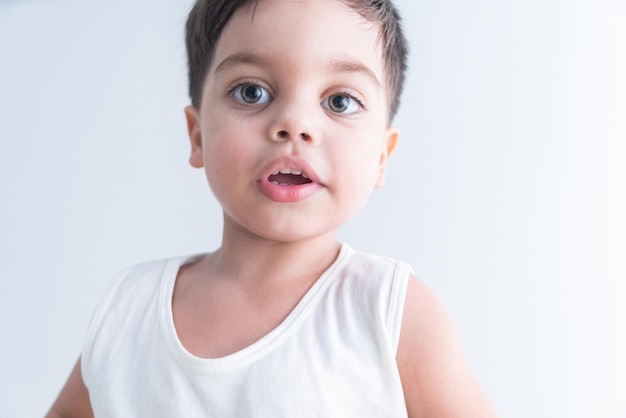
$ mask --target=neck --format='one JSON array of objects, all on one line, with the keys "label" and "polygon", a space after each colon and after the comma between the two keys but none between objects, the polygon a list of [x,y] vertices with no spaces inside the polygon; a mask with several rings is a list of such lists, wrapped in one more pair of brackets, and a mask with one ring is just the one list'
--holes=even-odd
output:
[{"label": "neck", "polygon": [[220,248],[209,256],[212,275],[248,284],[252,286],[265,285],[283,285],[289,282],[316,279],[328,268],[337,257],[340,246],[336,239],[336,230],[322,235],[294,241],[286,241],[269,240],[252,234],[232,225],[225,220],[222,243]]}]

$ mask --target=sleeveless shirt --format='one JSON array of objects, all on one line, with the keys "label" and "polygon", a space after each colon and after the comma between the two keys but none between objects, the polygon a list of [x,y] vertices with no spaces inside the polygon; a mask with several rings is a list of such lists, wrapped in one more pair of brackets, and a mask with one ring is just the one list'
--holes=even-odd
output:
[{"label": "sleeveless shirt", "polygon": [[338,257],[313,285],[280,325],[256,342],[239,351],[221,358],[207,359],[194,356],[185,349],[177,337],[172,314],[172,294],[179,267],[192,258],[181,257],[141,264],[125,270],[116,278],[93,315],[81,356],[83,378],[87,387],[95,417],[186,417],[248,418],[255,417],[339,417],[406,417],[407,413],[395,357],[397,348],[410,266],[392,259],[358,252],[343,243]]}]

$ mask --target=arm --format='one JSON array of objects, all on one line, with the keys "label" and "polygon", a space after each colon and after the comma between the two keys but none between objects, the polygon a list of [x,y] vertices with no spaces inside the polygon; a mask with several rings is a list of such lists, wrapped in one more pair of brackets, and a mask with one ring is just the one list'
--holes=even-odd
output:
[{"label": "arm", "polygon": [[90,402],[88,391],[83,380],[81,370],[81,361],[79,357],[65,385],[45,418],[93,418],[93,413]]},{"label": "arm", "polygon": [[397,361],[409,417],[414,418],[428,417],[465,418],[473,417],[486,418],[498,416],[472,375],[464,358],[458,336],[449,315],[439,300],[421,281],[411,275],[408,285],[397,356]]}]

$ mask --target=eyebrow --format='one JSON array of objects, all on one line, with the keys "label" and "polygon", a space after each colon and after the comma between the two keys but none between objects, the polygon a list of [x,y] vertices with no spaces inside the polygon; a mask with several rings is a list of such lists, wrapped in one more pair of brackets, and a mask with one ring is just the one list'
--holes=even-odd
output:
[{"label": "eyebrow", "polygon": [[[220,62],[215,68],[214,73],[217,76],[236,66],[243,64],[255,65],[269,69],[272,66],[269,59],[260,55],[245,52],[241,52],[229,56]],[[367,66],[359,61],[347,60],[331,60],[327,67],[327,73],[350,73],[364,76],[378,87],[382,86],[380,82],[373,71]]]},{"label": "eyebrow", "polygon": [[380,82],[373,71],[369,67],[362,63],[357,61],[341,60],[332,60],[329,65],[329,72],[348,73],[359,74],[364,76],[374,83],[378,87],[382,86]]},{"label": "eyebrow", "polygon": [[213,72],[216,76],[227,71],[229,69],[237,66],[238,65],[245,64],[256,65],[261,67],[270,68],[271,66],[270,62],[268,59],[261,56],[249,53],[237,53],[227,57],[218,64]]}]

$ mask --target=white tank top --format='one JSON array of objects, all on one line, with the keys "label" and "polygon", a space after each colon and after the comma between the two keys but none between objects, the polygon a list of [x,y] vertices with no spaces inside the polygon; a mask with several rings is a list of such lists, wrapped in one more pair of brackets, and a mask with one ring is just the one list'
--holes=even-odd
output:
[{"label": "white tank top", "polygon": [[407,417],[401,383],[395,359],[410,266],[391,259],[358,252],[343,244],[338,258],[320,277],[281,324],[258,341],[236,353],[217,359],[198,358],[187,351],[176,336],[171,309],[173,289],[179,267],[192,257],[182,257],[142,264],[123,271],[107,292],[92,318],[82,354],[82,373],[96,417],[163,417],[174,418],[215,417],[220,418],[339,417]]}]

